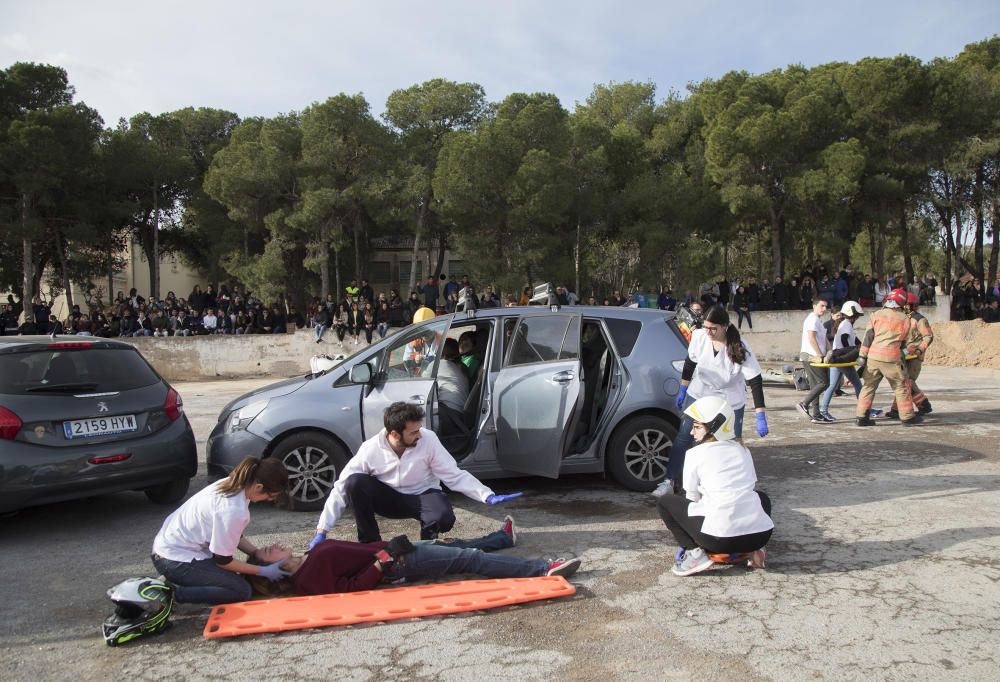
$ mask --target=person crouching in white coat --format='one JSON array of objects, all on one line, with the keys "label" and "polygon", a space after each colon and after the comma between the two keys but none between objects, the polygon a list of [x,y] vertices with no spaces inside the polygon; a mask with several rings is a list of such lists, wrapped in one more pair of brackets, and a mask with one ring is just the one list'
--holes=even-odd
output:
[{"label": "person crouching in white coat", "polygon": [[711,568],[713,562],[708,554],[755,554],[750,557],[751,565],[764,566],[764,548],[771,536],[774,526],[770,517],[771,503],[766,494],[755,489],[757,479],[751,453],[735,439],[733,410],[726,401],[718,397],[705,397],[694,402],[684,413],[694,421],[692,432],[698,444],[688,451],[683,470],[684,495],[664,495],[658,499],[658,512],[680,547],[672,572],[682,577]]}]

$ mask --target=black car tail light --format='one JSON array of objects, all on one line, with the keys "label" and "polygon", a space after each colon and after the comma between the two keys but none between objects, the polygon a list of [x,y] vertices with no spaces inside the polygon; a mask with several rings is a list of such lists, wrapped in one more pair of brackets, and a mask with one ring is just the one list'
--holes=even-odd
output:
[{"label": "black car tail light", "polygon": [[183,413],[183,402],[180,396],[174,389],[170,388],[168,391],[165,404],[165,412],[170,421],[176,421]]},{"label": "black car tail light", "polygon": [[0,407],[0,439],[9,440],[14,440],[21,428],[23,423],[21,419],[13,412],[1,406]]}]

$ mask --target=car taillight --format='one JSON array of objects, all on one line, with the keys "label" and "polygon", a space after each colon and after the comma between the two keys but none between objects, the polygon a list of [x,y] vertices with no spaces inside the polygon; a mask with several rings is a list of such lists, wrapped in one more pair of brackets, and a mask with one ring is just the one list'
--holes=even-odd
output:
[{"label": "car taillight", "polygon": [[77,350],[90,347],[94,343],[90,342],[58,342],[56,343],[52,343],[47,346],[48,349],[67,350]]},{"label": "car taillight", "polygon": [[183,401],[177,392],[172,388],[168,390],[165,405],[165,412],[170,421],[176,421],[183,413]]},{"label": "car taillight", "polygon": [[3,407],[0,407],[0,439],[9,440],[15,439],[23,424],[20,418],[13,412]]}]

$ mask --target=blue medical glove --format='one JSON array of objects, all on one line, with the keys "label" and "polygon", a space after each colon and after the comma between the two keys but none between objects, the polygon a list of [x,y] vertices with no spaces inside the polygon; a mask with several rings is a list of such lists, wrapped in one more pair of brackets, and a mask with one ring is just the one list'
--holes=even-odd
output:
[{"label": "blue medical glove", "polygon": [[756,429],[758,436],[762,438],[768,435],[769,430],[765,414],[764,412],[756,412]]},{"label": "blue medical glove", "polygon": [[315,546],[322,542],[326,540],[326,532],[321,531],[317,531],[314,537],[309,543],[306,550],[307,552],[312,550]]},{"label": "blue medical glove", "polygon": [[486,503],[489,505],[496,505],[522,496],[524,492],[517,492],[513,493],[500,495],[492,494],[487,498]]},{"label": "blue medical glove", "polygon": [[262,576],[268,579],[269,581],[274,582],[292,574],[279,568],[283,561],[278,561],[271,564],[258,567],[258,575]]},{"label": "blue medical glove", "polygon": [[685,401],[687,394],[688,390],[688,386],[682,385],[680,389],[679,393],[675,401],[675,404],[678,409],[683,409],[683,405]]}]

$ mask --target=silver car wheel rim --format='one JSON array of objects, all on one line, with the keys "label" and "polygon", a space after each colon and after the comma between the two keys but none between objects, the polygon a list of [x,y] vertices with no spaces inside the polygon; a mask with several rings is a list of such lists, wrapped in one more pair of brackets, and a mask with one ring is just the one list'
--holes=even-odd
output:
[{"label": "silver car wheel rim", "polygon": [[313,446],[302,446],[288,452],[282,460],[285,465],[289,475],[289,497],[302,502],[312,502],[324,499],[332,488],[336,479],[337,471],[326,452],[320,448]]},{"label": "silver car wheel rim", "polygon": [[666,474],[671,442],[669,436],[664,432],[658,429],[644,429],[633,434],[626,444],[624,450],[624,461],[626,469],[637,479],[650,482],[662,479]]}]

